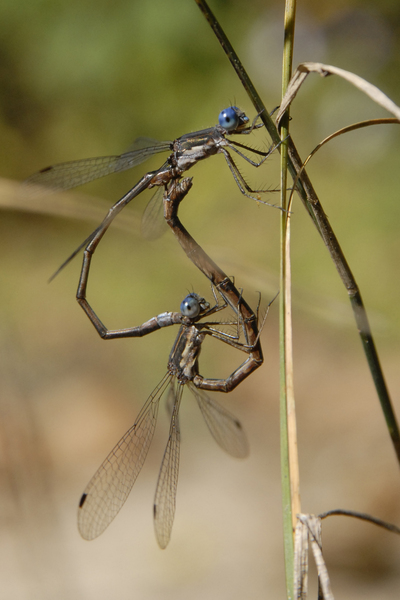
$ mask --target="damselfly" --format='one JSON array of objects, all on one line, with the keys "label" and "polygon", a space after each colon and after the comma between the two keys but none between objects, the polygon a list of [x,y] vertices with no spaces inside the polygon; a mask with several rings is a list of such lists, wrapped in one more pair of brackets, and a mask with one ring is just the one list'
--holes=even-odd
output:
[{"label": "damselfly", "polygon": [[[56,190],[66,190],[89,182],[109,174],[124,171],[141,163],[154,154],[169,151],[170,155],[165,163],[157,170],[146,173],[133,188],[113,205],[100,225],[61,266],[60,270],[86,245],[92,240],[96,246],[114,218],[131,200],[147,189],[160,187],[160,194],[156,193],[145,212],[144,219],[150,222],[148,228],[151,228],[152,215],[156,211],[153,206],[161,201],[162,192],[171,182],[179,180],[185,172],[198,162],[218,153],[222,153],[241,192],[247,196],[265,204],[270,204],[261,199],[260,193],[279,190],[253,190],[244,179],[228,150],[232,150],[253,166],[259,167],[277,147],[272,147],[266,152],[250,147],[228,138],[228,136],[248,134],[264,125],[262,123],[256,124],[259,114],[249,126],[249,118],[238,108],[233,106],[221,111],[219,118],[219,124],[213,127],[184,135],[174,141],[158,142],[144,138],[138,138],[132,150],[120,155],[85,159],[63,163],[45,168],[28,178],[25,183],[29,185],[37,185]],[[246,150],[262,157],[259,161],[250,158],[241,151]]]},{"label": "damselfly", "polygon": [[[86,301],[86,312],[101,336],[106,339],[144,336],[163,327],[179,324],[180,328],[169,358],[167,373],[151,394],[139,414],[134,424],[121,439],[106,458],[87,486],[80,500],[78,512],[78,525],[81,535],[90,541],[100,535],[115,517],[125,502],[145,461],[154,434],[160,399],[168,388],[172,403],[170,431],[159,474],[154,501],[154,522],[156,537],[161,548],[165,548],[169,542],[174,517],[179,464],[180,442],[179,411],[183,390],[186,385],[194,395],[211,434],[220,446],[231,455],[242,458],[248,454],[248,444],[240,422],[213,399],[208,396],[203,390],[228,392],[232,390],[263,362],[261,350],[257,339],[257,347],[239,341],[239,322],[237,326],[237,334],[231,335],[219,329],[220,325],[232,325],[233,321],[223,322],[199,321],[212,315],[226,307],[226,303],[219,304],[214,288],[215,305],[211,307],[205,299],[194,293],[190,294],[182,301],[180,313],[169,312],[160,314],[138,327],[109,331],[101,322]],[[198,361],[202,344],[207,336],[211,336],[245,352],[248,358],[226,379],[207,379],[200,375]],[[240,315],[240,306],[236,311]]]}]

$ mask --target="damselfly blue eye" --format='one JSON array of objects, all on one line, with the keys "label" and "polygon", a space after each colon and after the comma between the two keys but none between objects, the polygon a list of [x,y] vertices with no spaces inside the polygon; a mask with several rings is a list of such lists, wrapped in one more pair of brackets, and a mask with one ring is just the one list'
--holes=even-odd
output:
[{"label": "damselfly blue eye", "polygon": [[220,126],[229,131],[236,129],[238,127],[240,120],[237,112],[238,110],[237,108],[232,106],[225,109],[220,113],[218,119]]},{"label": "damselfly blue eye", "polygon": [[200,313],[201,307],[198,299],[197,294],[188,294],[182,302],[180,308],[182,314],[187,317],[192,318],[197,317]]}]

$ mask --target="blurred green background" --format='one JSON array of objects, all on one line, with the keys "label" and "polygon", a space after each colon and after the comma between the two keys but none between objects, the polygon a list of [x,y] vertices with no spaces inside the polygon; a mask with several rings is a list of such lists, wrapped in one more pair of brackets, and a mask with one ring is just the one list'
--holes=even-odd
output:
[{"label": "blurred green background", "polygon": [[[193,1],[4,1],[0,4],[0,198],[0,443],[1,452],[0,507],[0,597],[18,599],[201,598],[220,599],[275,597],[284,593],[279,472],[277,302],[273,305],[262,337],[266,364],[222,402],[239,416],[250,438],[251,457],[239,463],[223,455],[210,438],[190,397],[182,406],[183,441],[176,517],[170,546],[162,553],[156,545],[151,524],[151,505],[168,426],[163,408],[152,448],[130,499],[115,522],[99,540],[89,544],[80,539],[75,523],[77,502],[87,482],[108,451],[131,424],[144,401],[164,373],[176,331],[166,330],[139,340],[101,341],[74,299],[80,268],[79,257],[48,286],[49,276],[98,223],[109,206],[146,172],[161,165],[160,155],[134,171],[106,178],[71,195],[28,199],[16,183],[51,163],[124,152],[138,135],[167,140],[215,124],[221,110],[234,102],[251,116],[255,113],[213,34]],[[345,291],[309,218],[296,199],[292,223],[295,378],[298,405],[302,510],[316,513],[339,507],[367,512],[400,524],[398,469],[358,339]],[[399,241],[398,164],[400,132],[394,125],[363,129],[334,141],[313,158],[308,170],[362,291],[394,404],[400,413],[399,388],[400,291],[398,273]],[[140,238],[140,218],[150,193],[131,204],[105,238],[94,257],[88,299],[109,328],[134,326],[161,312],[177,309],[189,289],[210,297],[209,283],[189,262],[169,232],[153,243]],[[243,287],[246,299],[255,306],[260,290],[265,306],[278,290],[279,256],[279,212],[242,197],[221,155],[193,168],[194,186],[180,211],[183,223],[215,261]],[[294,65],[306,60],[331,63],[367,78],[399,104],[400,10],[397,0],[329,2],[308,0],[299,4]],[[399,541],[366,525],[338,520],[324,525],[325,555],[331,570],[333,590],[340,598],[399,598]],[[279,105],[282,44],[283,2],[214,1],[211,5],[269,109]],[[353,121],[388,115],[341,80],[309,77],[292,108],[291,135],[304,158],[324,136]],[[243,357],[211,342],[204,346],[200,366],[204,376],[227,377]],[[239,163],[244,175],[254,187],[279,186],[279,159],[276,153],[259,171]],[[262,149],[270,144],[264,130],[252,134],[251,144]]]}]

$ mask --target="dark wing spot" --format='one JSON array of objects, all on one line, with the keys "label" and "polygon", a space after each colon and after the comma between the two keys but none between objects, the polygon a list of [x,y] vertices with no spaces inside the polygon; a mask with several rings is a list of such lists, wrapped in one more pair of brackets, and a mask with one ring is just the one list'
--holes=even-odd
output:
[{"label": "dark wing spot", "polygon": [[41,173],[43,173],[51,170],[54,168],[51,166],[44,168],[39,171]]},{"label": "dark wing spot", "polygon": [[236,425],[238,429],[242,429],[242,426],[240,422],[241,421],[235,420],[235,425]]},{"label": "dark wing spot", "polygon": [[153,506],[153,517],[155,520],[157,513],[157,507],[155,503]]},{"label": "dark wing spot", "polygon": [[88,494],[84,493],[81,498],[79,504],[79,508],[82,508],[83,505],[86,500],[87,496],[87,495]]}]

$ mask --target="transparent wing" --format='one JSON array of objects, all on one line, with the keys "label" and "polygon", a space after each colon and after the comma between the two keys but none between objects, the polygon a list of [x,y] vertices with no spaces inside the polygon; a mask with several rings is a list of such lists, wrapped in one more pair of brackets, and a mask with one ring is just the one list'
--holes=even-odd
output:
[{"label": "transparent wing", "polygon": [[136,138],[131,145],[127,148],[123,154],[125,154],[143,149],[155,147],[166,144],[170,145],[172,143],[169,141],[161,142],[156,139],[144,136]]},{"label": "transparent wing", "polygon": [[164,187],[158,187],[145,208],[142,218],[141,225],[141,232],[143,237],[148,240],[154,240],[160,237],[167,229],[167,225],[164,216],[163,201]]},{"label": "transparent wing", "polygon": [[92,540],[101,534],[116,516],[125,502],[145,461],[153,436],[156,424],[159,402],[161,397],[171,380],[172,375],[168,372],[152,393],[141,410],[134,424],[121,439],[106,458],[87,486],[80,500],[78,511],[78,528],[83,539]]},{"label": "transparent wing", "polygon": [[[157,153],[169,150],[171,142],[158,142],[145,138],[138,138],[135,143],[135,149],[119,155],[84,159],[57,164],[43,169],[25,180],[24,184],[30,186],[39,185],[54,190],[65,190],[73,188],[95,180],[109,174],[127,170],[143,162],[151,156]],[[145,147],[146,141],[151,145]]]},{"label": "transparent wing", "polygon": [[212,435],[221,448],[231,455],[238,458],[245,458],[249,452],[248,442],[246,436],[238,419],[224,408],[216,401],[208,396],[203,390],[195,387],[190,381],[187,385],[195,396],[205,421]]},{"label": "transparent wing", "polygon": [[183,391],[184,385],[177,381],[174,383],[174,402],[171,419],[169,437],[163,458],[157,484],[154,501],[154,524],[156,536],[159,546],[164,550],[169,542],[174,518],[176,501],[176,494],[178,479],[180,447],[180,433],[178,413]]},{"label": "transparent wing", "polygon": [[165,402],[165,406],[167,413],[169,419],[171,420],[175,401],[176,394],[174,385],[171,385],[166,395]]}]

